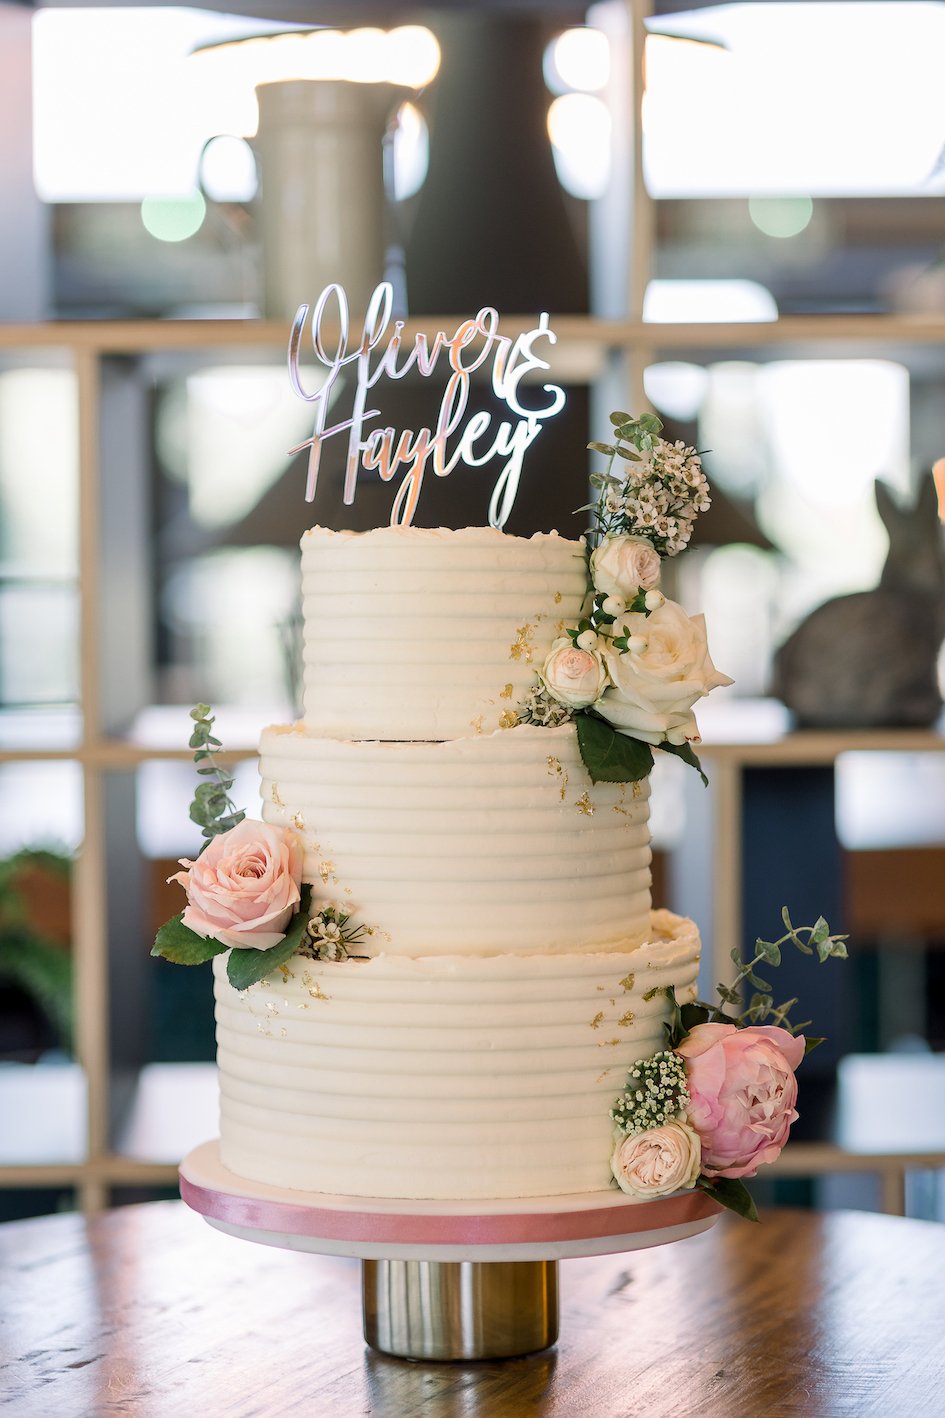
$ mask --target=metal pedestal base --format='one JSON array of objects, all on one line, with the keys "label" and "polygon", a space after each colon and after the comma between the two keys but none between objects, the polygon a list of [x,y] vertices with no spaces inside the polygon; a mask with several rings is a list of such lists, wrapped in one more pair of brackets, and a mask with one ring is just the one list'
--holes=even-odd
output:
[{"label": "metal pedestal base", "polygon": [[558,1331],[558,1261],[478,1262],[473,1261],[363,1260],[362,1271],[364,1338],[371,1346],[387,1354],[407,1359],[444,1361],[502,1359],[540,1351],[556,1342]]}]

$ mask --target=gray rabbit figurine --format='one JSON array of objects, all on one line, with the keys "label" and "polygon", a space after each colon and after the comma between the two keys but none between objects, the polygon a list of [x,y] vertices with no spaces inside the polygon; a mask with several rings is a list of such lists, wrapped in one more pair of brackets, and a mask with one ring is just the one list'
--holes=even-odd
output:
[{"label": "gray rabbit figurine", "polygon": [[945,634],[945,546],[933,479],[923,477],[914,507],[902,508],[882,481],[875,482],[876,506],[889,535],[889,550],[877,588],[843,596],[817,607],[778,650],[775,659],[772,691],[793,712],[800,727],[864,728],[891,726],[931,726],[943,708],[935,668]]}]

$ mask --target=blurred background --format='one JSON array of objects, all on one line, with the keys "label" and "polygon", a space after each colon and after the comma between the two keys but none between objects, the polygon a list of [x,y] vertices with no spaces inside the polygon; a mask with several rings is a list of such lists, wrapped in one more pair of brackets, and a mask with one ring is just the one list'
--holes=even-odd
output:
[{"label": "blurred background", "polygon": [[[779,932],[781,907],[852,933],[849,964],[786,963],[776,991],[798,995],[829,1043],[805,1064],[805,1112],[769,1195],[945,1218],[945,762],[940,720],[945,591],[941,522],[922,491],[945,447],[945,5],[938,0],[837,0],[678,6],[662,3],[252,4],[204,8],[0,3],[0,1217],[163,1194],[181,1154],[216,1131],[210,974],[148,960],[155,927],[180,907],[165,878],[197,844],[190,826],[189,706],[209,702],[237,766],[236,800],[251,810],[258,797],[252,751],[260,725],[297,714],[298,538],[309,523],[363,528],[388,521],[393,489],[362,475],[353,507],[341,504],[344,446],[326,443],[316,505],[304,503],[304,457],[287,452],[311,433],[311,413],[289,388],[284,355],[293,313],[333,279],[346,284],[356,328],[374,283],[388,278],[409,329],[447,329],[489,304],[513,334],[547,311],[558,340],[549,358],[568,403],[530,451],[508,531],[583,531],[590,438],[604,436],[609,409],[656,409],[672,436],[700,448],[715,494],[672,592],[708,619],[713,660],[737,681],[700,714],[710,791],[660,763],[654,790],[655,899],[698,918],[706,940],[705,994],[726,969],[730,950]],[[492,479],[467,467],[423,487],[418,525],[484,523]],[[441,382],[406,379],[383,387],[385,420],[402,429],[435,422]],[[789,674],[778,674],[779,648],[795,634]],[[879,515],[877,479],[899,513]]]}]

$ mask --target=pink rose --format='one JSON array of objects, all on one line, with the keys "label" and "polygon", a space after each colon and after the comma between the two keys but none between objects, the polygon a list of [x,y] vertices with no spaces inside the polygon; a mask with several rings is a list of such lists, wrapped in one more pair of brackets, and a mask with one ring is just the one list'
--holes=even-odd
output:
[{"label": "pink rose", "polygon": [[702,1169],[705,1175],[737,1178],[754,1176],[759,1165],[776,1160],[787,1140],[791,1123],[796,1119],[797,1084],[794,1072],[804,1056],[805,1040],[778,1027],[756,1026],[739,1029],[730,1024],[706,1023],[695,1026],[675,1051],[685,1060],[690,1101],[688,1120],[702,1140]]},{"label": "pink rose", "polygon": [[569,637],[563,636],[554,641],[538,676],[552,697],[569,707],[577,709],[586,707],[597,702],[607,682],[607,674],[600,654],[593,650],[586,650],[573,645]]},{"label": "pink rose", "polygon": [[188,904],[183,913],[183,924],[199,935],[214,939],[227,946],[267,950],[281,941],[301,896],[302,846],[290,830],[246,819],[230,830],[214,836],[196,862],[181,859],[180,865],[188,869],[168,879],[180,882],[187,892]]}]

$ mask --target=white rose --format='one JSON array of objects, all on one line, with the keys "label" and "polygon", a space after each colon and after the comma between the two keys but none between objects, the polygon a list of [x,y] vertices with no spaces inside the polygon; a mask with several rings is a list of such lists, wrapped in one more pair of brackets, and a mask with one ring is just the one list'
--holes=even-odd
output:
[{"label": "white rose", "polygon": [[657,585],[660,575],[660,558],[650,542],[644,539],[627,535],[619,535],[605,538],[593,552],[590,559],[590,573],[596,591],[611,596],[632,600],[640,589],[647,590]]},{"label": "white rose", "polygon": [[622,1191],[640,1200],[648,1200],[692,1187],[699,1175],[701,1166],[701,1147],[698,1135],[683,1122],[671,1122],[662,1126],[625,1137],[618,1141],[611,1159],[611,1171]]},{"label": "white rose", "polygon": [[630,649],[622,654],[609,642],[605,644],[604,655],[612,686],[605,691],[597,708],[602,717],[616,729],[651,744],[698,741],[698,731],[691,707],[714,688],[733,683],[729,677],[716,670],[709,654],[703,615],[689,617],[678,603],[668,600],[649,615],[633,612],[617,620],[612,627],[614,637],[630,636]]},{"label": "white rose", "polygon": [[596,650],[587,650],[576,647],[567,636],[555,640],[538,676],[551,696],[560,702],[574,709],[585,708],[598,700],[607,682],[607,672],[601,656]]}]

